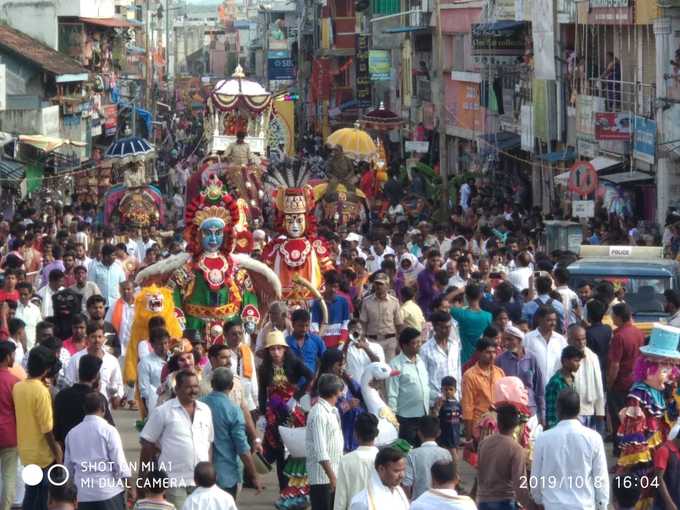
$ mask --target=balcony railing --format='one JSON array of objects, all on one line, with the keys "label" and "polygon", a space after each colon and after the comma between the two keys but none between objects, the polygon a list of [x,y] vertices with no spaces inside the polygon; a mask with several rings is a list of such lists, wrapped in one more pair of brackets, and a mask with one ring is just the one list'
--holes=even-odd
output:
[{"label": "balcony railing", "polygon": [[616,81],[610,80],[603,80],[595,78],[591,78],[587,81],[586,94],[588,95],[605,98],[606,111],[629,111],[635,114],[645,116],[652,116],[655,110],[656,90],[656,84],[646,84],[639,82]]}]

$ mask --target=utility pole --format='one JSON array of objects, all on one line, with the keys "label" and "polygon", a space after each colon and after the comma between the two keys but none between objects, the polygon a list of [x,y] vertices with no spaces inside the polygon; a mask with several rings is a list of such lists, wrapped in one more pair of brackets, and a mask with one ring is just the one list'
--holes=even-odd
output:
[{"label": "utility pole", "polygon": [[150,32],[151,28],[150,17],[150,0],[145,0],[144,13],[145,35],[146,63],[146,94],[145,92],[146,101],[145,105],[148,111],[151,111],[152,99],[151,86],[153,78],[153,61],[152,52],[150,46]]},{"label": "utility pole", "polygon": [[441,220],[448,220],[449,204],[448,167],[448,158],[446,140],[446,131],[445,86],[444,53],[443,42],[441,8],[441,0],[435,0],[437,25],[436,34],[437,54],[439,73],[439,99],[437,102],[437,109],[439,140],[439,156],[440,174],[442,182],[442,188],[441,205],[444,216]]},{"label": "utility pole", "polygon": [[170,59],[171,61],[170,47],[170,0],[166,0],[165,24],[166,44],[166,82],[169,92],[170,72]]}]

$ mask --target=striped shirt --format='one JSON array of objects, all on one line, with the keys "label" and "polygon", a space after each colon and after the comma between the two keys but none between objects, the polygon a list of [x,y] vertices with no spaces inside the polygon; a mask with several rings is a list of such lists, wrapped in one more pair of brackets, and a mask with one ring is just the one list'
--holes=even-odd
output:
[{"label": "striped shirt", "polygon": [[330,481],[320,463],[324,461],[330,462],[333,473],[337,474],[340,461],[343,454],[344,439],[341,427],[339,414],[336,407],[331,405],[321,397],[312,408],[307,418],[306,441],[306,449],[307,453],[306,464],[310,485],[330,484]]}]

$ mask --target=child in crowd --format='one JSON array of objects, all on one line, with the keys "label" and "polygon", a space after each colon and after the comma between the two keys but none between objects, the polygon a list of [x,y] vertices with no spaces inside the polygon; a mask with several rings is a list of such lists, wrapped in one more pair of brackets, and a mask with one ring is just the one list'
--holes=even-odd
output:
[{"label": "child in crowd", "polygon": [[460,459],[460,432],[462,420],[462,409],[460,404],[456,397],[457,389],[457,382],[455,378],[451,376],[442,377],[441,386],[442,398],[435,406],[434,410],[439,419],[440,428],[441,432],[437,442],[442,447],[448,449],[454,459]]},{"label": "child in crowd", "polygon": [[169,487],[168,478],[167,474],[162,469],[156,469],[147,473],[142,484],[145,495],[144,499],[138,499],[134,505],[133,510],[175,510],[175,506],[165,499],[166,488]]}]

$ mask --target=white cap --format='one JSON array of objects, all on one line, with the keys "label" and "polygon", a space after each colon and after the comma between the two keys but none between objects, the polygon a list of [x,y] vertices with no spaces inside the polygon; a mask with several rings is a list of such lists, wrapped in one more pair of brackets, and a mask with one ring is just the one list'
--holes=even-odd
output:
[{"label": "white cap", "polygon": [[362,238],[359,234],[352,232],[346,236],[345,240],[351,242],[361,242]]}]

